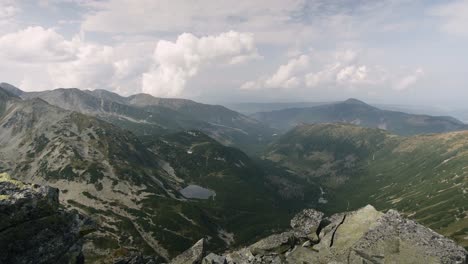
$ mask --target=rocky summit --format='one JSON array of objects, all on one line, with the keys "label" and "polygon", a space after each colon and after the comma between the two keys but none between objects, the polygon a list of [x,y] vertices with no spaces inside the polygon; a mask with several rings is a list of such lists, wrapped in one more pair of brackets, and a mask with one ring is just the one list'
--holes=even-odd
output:
[{"label": "rocky summit", "polygon": [[291,230],[282,233],[272,235],[242,249],[219,255],[211,253],[203,256],[203,240],[199,241],[191,248],[175,259],[173,263],[233,264],[250,263],[337,263],[451,263],[467,263],[467,251],[451,240],[411,220],[406,219],[393,209],[385,213],[377,211],[373,206],[368,205],[358,210],[325,217],[323,213],[310,209],[306,209],[294,217],[291,221]]},{"label": "rocky summit", "polygon": [[95,228],[92,221],[75,211],[69,211],[61,208],[59,202],[59,190],[51,187],[23,183],[12,179],[4,172],[0,177],[0,263],[14,264],[19,263],[23,264],[34,263],[84,263],[84,258],[82,252],[82,237]]}]

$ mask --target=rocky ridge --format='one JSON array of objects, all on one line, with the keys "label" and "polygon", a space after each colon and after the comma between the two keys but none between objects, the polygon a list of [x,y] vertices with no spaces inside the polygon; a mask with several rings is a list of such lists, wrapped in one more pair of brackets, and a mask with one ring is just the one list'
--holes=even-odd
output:
[{"label": "rocky ridge", "polygon": [[329,217],[324,217],[323,213],[310,209],[306,209],[294,217],[291,221],[291,230],[278,234],[272,235],[242,249],[220,255],[211,253],[203,257],[203,242],[199,242],[193,247],[175,259],[172,263],[232,264],[251,263],[261,264],[266,263],[425,263],[461,263],[467,263],[467,251],[451,240],[411,220],[405,219],[396,210],[390,210],[385,213],[380,212],[370,205],[368,205],[356,211],[336,214]]},{"label": "rocky ridge", "polygon": [[84,263],[84,258],[82,252],[83,236],[94,230],[93,222],[76,211],[70,211],[60,208],[59,199],[59,191],[55,188],[33,184],[26,184],[12,179],[4,172],[0,177],[0,263]]}]

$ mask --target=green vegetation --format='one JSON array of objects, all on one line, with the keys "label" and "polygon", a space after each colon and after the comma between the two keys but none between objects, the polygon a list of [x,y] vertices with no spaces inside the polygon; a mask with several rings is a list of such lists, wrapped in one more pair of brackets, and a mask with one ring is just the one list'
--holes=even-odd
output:
[{"label": "green vegetation", "polygon": [[[186,131],[165,136],[155,140],[147,140],[146,145],[154,152],[170,163],[176,175],[182,179],[186,185],[195,184],[216,191],[214,199],[191,201],[184,206],[194,206],[210,216],[212,224],[204,223],[208,226],[213,225],[233,233],[237,245],[241,245],[268,234],[273,230],[280,230],[287,227],[290,217],[297,211],[304,207],[306,203],[303,195],[296,197],[297,193],[317,193],[318,188],[314,187],[291,194],[289,190],[273,181],[271,177],[275,175],[284,176],[284,186],[304,184],[301,179],[294,178],[282,169],[252,160],[248,156],[238,149],[224,146],[199,131]],[[308,202],[315,201],[317,196],[312,195]],[[217,246],[216,250],[225,243],[212,243]],[[193,218],[205,221],[197,216]],[[184,216],[192,213],[184,212]],[[282,197],[281,193],[282,187],[284,192]],[[170,217],[172,221],[177,218]],[[164,213],[169,216],[172,214]]]},{"label": "green vegetation", "polygon": [[304,176],[310,181],[325,186],[329,203],[320,208],[330,213],[358,208],[369,203],[374,205],[379,209],[397,209],[413,219],[455,239],[464,246],[468,246],[466,229],[468,225],[468,132],[456,132],[445,134],[424,135],[411,137],[398,137],[381,130],[363,128],[351,125],[327,124],[321,125],[300,126],[283,136],[271,146],[265,157],[278,162]]}]

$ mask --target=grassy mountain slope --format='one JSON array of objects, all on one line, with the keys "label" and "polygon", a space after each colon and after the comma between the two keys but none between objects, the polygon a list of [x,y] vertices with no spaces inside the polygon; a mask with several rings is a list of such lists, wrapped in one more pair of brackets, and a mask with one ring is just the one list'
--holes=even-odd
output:
[{"label": "grassy mountain slope", "polygon": [[[147,224],[151,215],[141,215],[140,210],[143,202],[157,203],[160,199],[173,200],[177,201],[178,194],[177,189],[178,184],[172,176],[165,171],[161,165],[163,161],[151,152],[132,134],[113,125],[90,116],[68,111],[51,105],[40,99],[24,100],[10,97],[2,101],[7,107],[0,119],[0,150],[1,170],[9,172],[13,177],[27,182],[47,184],[62,189],[61,198],[65,204],[87,212],[102,224],[100,230],[92,235],[89,243],[97,257],[107,256],[120,249],[137,247],[146,252],[167,257],[172,253],[170,246],[160,246],[158,236],[154,237],[151,234],[164,229],[156,223]],[[198,224],[187,224],[185,228],[196,234]]]},{"label": "grassy mountain slope", "polygon": [[[99,230],[91,235],[84,249],[89,261],[100,263],[113,257],[135,250],[169,259],[187,248],[202,237],[210,236],[210,247],[214,250],[224,249],[228,244],[242,244],[273,231],[286,227],[291,214],[300,209],[310,196],[316,201],[317,186],[301,187],[303,182],[281,169],[267,171],[238,149],[227,147],[198,131],[181,132],[167,135],[159,139],[153,136],[143,137],[143,141],[132,133],[95,117],[63,109],[49,104],[41,99],[22,100],[0,88],[1,105],[5,106],[0,116],[0,171],[9,172],[13,177],[28,182],[47,184],[62,189],[61,199],[67,206],[79,209],[92,216],[99,224]],[[208,200],[186,199],[179,192],[182,188],[195,184],[214,190],[217,197]]]},{"label": "grassy mountain slope", "polygon": [[203,131],[212,137],[226,145],[234,145],[253,152],[265,142],[270,140],[273,133],[270,128],[253,119],[218,105],[209,105],[183,99],[158,98],[145,94],[141,94],[125,97],[105,90],[85,91],[77,89],[65,89],[61,88],[49,91],[21,93],[21,97],[26,99],[41,98],[49,103],[65,109],[93,115],[99,118],[117,125],[134,133],[139,136],[146,135],[161,135],[189,129],[195,129]]},{"label": "grassy mountain slope", "polygon": [[456,132],[408,137],[400,137],[378,129],[362,128],[354,125],[338,124],[300,125],[271,145],[264,158],[276,161],[306,178],[312,182],[320,184],[324,187],[328,201],[323,207],[327,211],[338,211],[357,208],[368,203],[374,204],[381,209],[396,208],[410,217],[438,231],[455,239],[464,246],[468,247],[468,132]]},{"label": "grassy mountain slope", "polygon": [[427,133],[438,133],[462,130],[468,129],[468,126],[459,121],[451,117],[420,115],[409,114],[401,112],[382,110],[355,99],[349,99],[347,101],[305,108],[299,108],[287,109],[269,112],[257,113],[253,115],[253,117],[274,127],[285,131],[290,129],[301,123],[334,123],[339,122],[355,124],[365,127],[384,129],[400,135],[413,135]]},{"label": "grassy mountain slope", "polygon": [[[153,151],[169,163],[174,170],[174,174],[182,180],[185,185],[199,185],[216,192],[216,197],[212,200],[200,202],[200,206],[220,217],[218,221],[228,230],[235,234],[235,243],[241,244],[260,236],[273,229],[283,227],[291,213],[297,211],[307,203],[317,201],[318,186],[305,186],[304,182],[287,172],[271,166],[266,169],[264,165],[251,159],[243,152],[235,148],[223,146],[208,136],[198,131],[185,131],[162,137],[156,140],[148,138],[145,144]],[[279,177],[282,181],[277,180]]]}]

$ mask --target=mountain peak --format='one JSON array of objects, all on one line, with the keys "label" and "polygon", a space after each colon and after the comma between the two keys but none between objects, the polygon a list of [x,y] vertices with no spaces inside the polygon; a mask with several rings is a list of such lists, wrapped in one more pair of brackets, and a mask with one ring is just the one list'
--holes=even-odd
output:
[{"label": "mountain peak", "polygon": [[10,84],[6,83],[0,83],[0,88],[1,88],[6,91],[16,96],[21,96],[24,92],[18,88]]},{"label": "mountain peak", "polygon": [[344,101],[342,102],[346,104],[362,105],[368,105],[368,104],[360,100],[354,98],[350,98]]}]

